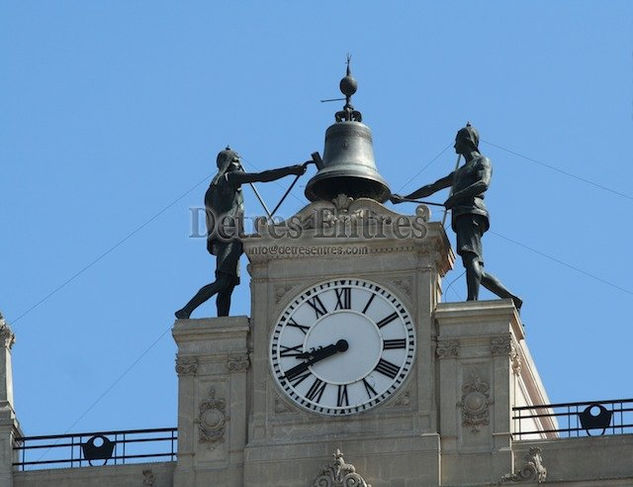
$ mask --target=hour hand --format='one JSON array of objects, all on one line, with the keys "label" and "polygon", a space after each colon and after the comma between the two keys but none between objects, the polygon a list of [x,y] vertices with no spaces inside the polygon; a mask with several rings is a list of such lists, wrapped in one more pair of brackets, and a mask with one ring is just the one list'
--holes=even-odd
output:
[{"label": "hour hand", "polygon": [[304,352],[305,358],[309,358],[308,360],[286,371],[285,376],[288,380],[290,380],[308,369],[308,367],[318,362],[339,352],[344,352],[350,347],[346,340],[342,339],[333,344],[319,348],[313,351],[308,352]]}]

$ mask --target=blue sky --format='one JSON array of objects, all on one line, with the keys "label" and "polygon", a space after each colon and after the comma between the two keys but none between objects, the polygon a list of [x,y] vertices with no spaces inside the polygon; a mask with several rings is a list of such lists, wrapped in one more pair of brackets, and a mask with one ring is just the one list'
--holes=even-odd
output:
[{"label": "blue sky", "polygon": [[[421,172],[453,140],[455,132],[469,119],[481,131],[481,150],[493,161],[494,177],[487,198],[492,227],[484,240],[486,267],[525,299],[523,314],[528,343],[553,402],[631,397],[630,361],[633,260],[626,247],[633,234],[629,216],[633,210],[631,131],[633,124],[633,3],[626,1],[594,2],[367,2],[205,2],[5,1],[0,3],[0,44],[3,68],[0,80],[0,199],[0,308],[18,336],[13,355],[17,414],[27,435],[176,425],[175,346],[169,332],[175,310],[213,276],[214,262],[199,239],[190,239],[190,207],[200,206],[218,151],[228,143],[243,155],[247,169],[256,170],[303,161],[323,146],[323,137],[341,103],[321,104],[319,99],[337,97],[348,51],[359,87],[353,102],[373,131],[377,167],[394,192],[405,193],[449,173],[456,159],[450,148]],[[243,283],[234,294],[233,314],[249,314],[248,280],[245,267]],[[304,177],[279,212],[288,217],[304,205]],[[279,199],[291,179],[259,187],[270,206]],[[466,284],[461,276],[446,294],[446,300],[464,300]],[[249,215],[262,213],[253,194],[245,190]],[[211,316],[216,312],[212,301],[193,316]],[[462,274],[459,261],[446,283]],[[413,212],[413,206],[397,206],[399,211]]]}]

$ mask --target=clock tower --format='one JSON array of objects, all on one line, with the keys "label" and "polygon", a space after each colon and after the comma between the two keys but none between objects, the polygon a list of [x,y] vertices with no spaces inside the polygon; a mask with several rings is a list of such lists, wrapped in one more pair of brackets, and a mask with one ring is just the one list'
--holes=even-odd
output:
[{"label": "clock tower", "polygon": [[429,221],[430,211],[422,204],[410,216],[393,212],[383,205],[391,192],[375,166],[370,129],[350,103],[357,86],[349,71],[340,85],[347,102],[326,133],[323,161],[305,189],[310,203],[295,215],[280,223],[258,222],[256,234],[244,237],[244,250],[249,260],[251,317],[177,320],[172,333],[178,345],[176,369],[179,375],[179,441],[174,486],[313,486],[325,485],[421,486],[462,485],[496,481],[515,470],[511,446],[511,407],[548,401],[526,347],[518,315],[510,300],[441,304],[441,279],[453,264],[454,256],[441,223]]}]

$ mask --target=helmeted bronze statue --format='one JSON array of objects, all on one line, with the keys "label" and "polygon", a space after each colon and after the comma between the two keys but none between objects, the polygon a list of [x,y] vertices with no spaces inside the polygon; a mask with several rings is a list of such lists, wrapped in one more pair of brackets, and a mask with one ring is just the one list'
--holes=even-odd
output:
[{"label": "helmeted bronze statue", "polygon": [[461,256],[466,272],[468,300],[478,300],[480,284],[501,298],[512,298],[517,309],[521,308],[522,300],[511,292],[495,277],[484,270],[483,252],[481,238],[489,228],[489,216],[484,201],[484,194],[490,184],[492,173],[491,161],[479,152],[479,135],[477,130],[469,124],[457,132],[454,146],[456,153],[464,156],[466,163],[449,175],[419,189],[406,196],[393,194],[390,199],[393,204],[428,196],[442,189],[453,186],[450,196],[443,205],[452,212],[452,227],[457,237],[457,253]]},{"label": "helmeted bronze statue", "polygon": [[216,257],[215,281],[202,287],[186,305],[175,313],[176,318],[183,319],[189,318],[194,310],[217,293],[216,303],[218,316],[228,316],[233,288],[240,283],[239,270],[239,260],[243,250],[240,234],[243,227],[244,202],[241,185],[246,183],[274,181],[288,175],[300,175],[306,172],[306,164],[296,165],[255,173],[247,173],[243,171],[238,154],[228,147],[217,155],[218,172],[211,182],[205,196],[205,203],[207,234],[207,250]]}]

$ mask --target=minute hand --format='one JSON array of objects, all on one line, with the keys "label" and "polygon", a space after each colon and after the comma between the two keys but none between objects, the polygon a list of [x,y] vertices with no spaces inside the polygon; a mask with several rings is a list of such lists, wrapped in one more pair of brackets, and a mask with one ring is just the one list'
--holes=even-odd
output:
[{"label": "minute hand", "polygon": [[286,371],[285,375],[286,379],[291,380],[295,377],[304,372],[312,365],[339,352],[345,352],[348,348],[348,344],[346,340],[339,340],[337,343],[329,345],[314,352],[313,357],[307,361],[300,364]]}]

